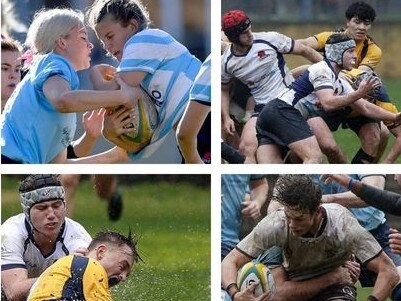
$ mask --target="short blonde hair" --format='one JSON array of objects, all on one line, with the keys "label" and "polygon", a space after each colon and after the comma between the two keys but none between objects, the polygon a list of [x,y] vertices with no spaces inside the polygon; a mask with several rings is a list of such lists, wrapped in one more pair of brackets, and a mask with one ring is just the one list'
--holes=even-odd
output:
[{"label": "short blonde hair", "polygon": [[36,13],[33,21],[28,31],[27,38],[27,43],[31,48],[34,53],[45,54],[54,50],[56,44],[56,40],[60,37],[67,37],[73,28],[77,26],[84,26],[84,16],[82,12],[69,9],[63,9],[55,8],[57,9],[41,10]]}]

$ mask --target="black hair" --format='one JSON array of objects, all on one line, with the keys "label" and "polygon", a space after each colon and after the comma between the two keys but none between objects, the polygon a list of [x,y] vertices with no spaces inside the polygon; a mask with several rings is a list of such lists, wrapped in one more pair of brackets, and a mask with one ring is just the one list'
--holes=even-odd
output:
[{"label": "black hair", "polygon": [[143,262],[142,258],[139,255],[136,247],[138,240],[136,236],[132,234],[130,229],[127,237],[117,232],[113,231],[98,232],[93,239],[88,248],[89,251],[94,250],[99,244],[106,243],[112,244],[118,246],[116,247],[121,247],[125,245],[129,246],[133,254],[134,262],[138,262],[139,260]]},{"label": "black hair", "polygon": [[363,21],[368,21],[372,22],[375,20],[376,14],[375,10],[372,6],[362,1],[358,1],[360,2],[355,2],[350,5],[347,9],[345,13],[346,20],[350,20],[354,17],[356,17]]},{"label": "black hair", "polygon": [[281,175],[278,179],[273,190],[273,200],[277,201],[286,206],[293,208],[302,212],[310,213],[315,211],[321,204],[322,194],[319,186],[314,183],[310,175]]},{"label": "black hair", "polygon": [[59,179],[59,175],[55,174],[32,174],[34,175],[30,175],[22,181],[20,182],[19,189],[19,193],[23,193],[35,190],[40,188],[52,186],[62,186],[62,185]]},{"label": "black hair", "polygon": [[326,44],[334,44],[343,42],[351,40],[353,40],[352,38],[347,35],[343,33],[335,33],[330,36],[327,41]]}]

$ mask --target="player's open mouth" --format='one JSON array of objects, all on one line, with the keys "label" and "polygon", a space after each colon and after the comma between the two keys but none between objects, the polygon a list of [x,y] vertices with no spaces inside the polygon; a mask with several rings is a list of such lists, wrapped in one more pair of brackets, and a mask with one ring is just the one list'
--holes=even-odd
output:
[{"label": "player's open mouth", "polygon": [[16,84],[14,83],[10,84],[9,83],[8,87],[13,88],[17,87],[16,86]]},{"label": "player's open mouth", "polygon": [[45,227],[51,229],[53,229],[57,227],[58,225],[58,223],[56,222],[51,222],[53,223],[49,223],[45,224]]}]

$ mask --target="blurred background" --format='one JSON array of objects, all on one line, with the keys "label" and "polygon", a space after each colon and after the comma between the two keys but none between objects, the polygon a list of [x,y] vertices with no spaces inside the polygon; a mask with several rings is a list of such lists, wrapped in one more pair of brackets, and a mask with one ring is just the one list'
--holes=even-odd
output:
[{"label": "blurred background", "polygon": [[[151,27],[156,27],[166,31],[171,34],[174,38],[187,47],[192,54],[202,61],[209,55],[211,47],[210,30],[211,25],[210,22],[211,9],[209,0],[142,0],[142,2],[147,8],[152,22]],[[1,17],[2,32],[23,43],[26,37],[26,33],[36,11],[42,8],[69,7],[85,11],[93,2],[93,0],[1,0]],[[160,147],[160,151],[155,153],[149,158],[130,162],[133,163],[161,163],[172,162],[180,163],[181,159],[176,145],[174,133],[170,133],[164,144]],[[89,37],[90,41],[95,45],[92,54],[91,65],[105,63],[117,66],[118,62],[106,56],[105,52],[97,40],[95,33],[91,30]],[[100,137],[97,144],[92,151],[93,154],[109,149],[114,146],[101,137]],[[88,77],[88,70],[78,72],[80,77],[80,89],[91,89],[92,87]],[[78,114],[77,130],[75,138],[79,138],[83,132],[81,121],[81,114]]]},{"label": "blurred background", "polygon": [[[60,175],[63,177],[78,176],[73,197],[66,198],[67,213],[74,220],[80,223],[92,236],[99,231],[112,230],[127,234],[130,228],[138,237],[138,251],[144,262],[135,265],[130,277],[123,283],[112,289],[113,300],[119,301],[126,300],[150,301],[157,300],[180,300],[184,301],[201,300],[205,301],[210,300],[211,206],[210,175]],[[16,214],[22,213],[18,190],[19,184],[27,175],[1,175],[1,222]],[[113,177],[117,182],[117,189],[122,198],[122,213],[118,220],[112,220],[108,217],[107,200],[100,195],[95,179],[100,176]],[[72,201],[74,205],[74,212],[69,211]]]}]

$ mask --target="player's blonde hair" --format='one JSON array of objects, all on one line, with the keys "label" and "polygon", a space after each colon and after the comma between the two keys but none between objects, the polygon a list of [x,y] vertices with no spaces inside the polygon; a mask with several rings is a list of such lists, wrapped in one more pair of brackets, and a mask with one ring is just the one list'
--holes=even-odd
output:
[{"label": "player's blonde hair", "polygon": [[36,13],[33,21],[28,31],[27,38],[27,43],[31,48],[34,53],[45,54],[52,52],[55,49],[56,41],[59,37],[68,37],[72,29],[77,26],[84,27],[84,16],[82,12],[69,9],[65,9],[55,8],[57,9],[41,10]]}]

